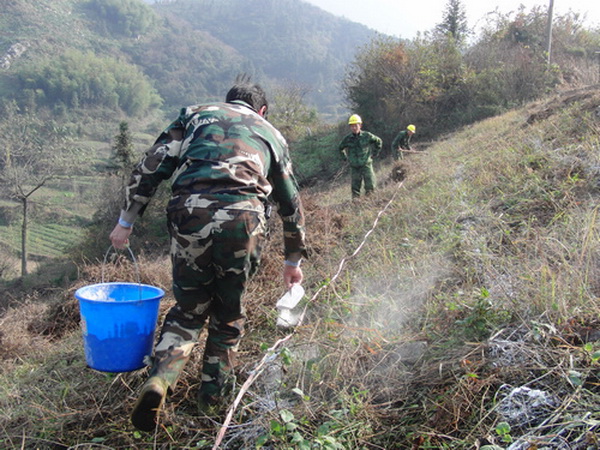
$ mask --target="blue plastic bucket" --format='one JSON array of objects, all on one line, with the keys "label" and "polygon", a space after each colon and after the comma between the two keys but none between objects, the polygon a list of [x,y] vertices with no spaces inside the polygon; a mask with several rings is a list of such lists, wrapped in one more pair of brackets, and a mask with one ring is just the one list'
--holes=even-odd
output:
[{"label": "blue plastic bucket", "polygon": [[135,283],[103,283],[82,287],[74,293],[79,303],[86,361],[89,367],[103,372],[127,372],[144,367],[144,357],[152,352],[160,302],[164,294],[163,290],[153,286]]}]

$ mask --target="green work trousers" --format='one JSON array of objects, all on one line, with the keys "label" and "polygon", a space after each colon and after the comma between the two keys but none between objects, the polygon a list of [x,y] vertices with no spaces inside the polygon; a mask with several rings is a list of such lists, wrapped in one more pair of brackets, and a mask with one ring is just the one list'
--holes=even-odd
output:
[{"label": "green work trousers", "polygon": [[372,163],[368,163],[362,166],[351,166],[351,181],[352,199],[361,196],[361,189],[364,180],[364,185],[366,194],[371,193],[375,188],[376,180],[373,168]]}]

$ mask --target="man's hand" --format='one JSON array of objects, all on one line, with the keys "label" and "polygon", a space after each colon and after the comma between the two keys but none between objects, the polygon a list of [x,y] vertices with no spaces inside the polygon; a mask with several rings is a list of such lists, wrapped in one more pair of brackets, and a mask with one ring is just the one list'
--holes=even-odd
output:
[{"label": "man's hand", "polygon": [[117,249],[124,249],[128,245],[128,241],[129,237],[132,232],[132,228],[126,228],[118,224],[117,224],[109,236],[113,246]]},{"label": "man's hand", "polygon": [[301,284],[303,277],[303,273],[300,267],[296,267],[285,265],[283,274],[284,282],[286,289],[290,289],[294,284]]}]

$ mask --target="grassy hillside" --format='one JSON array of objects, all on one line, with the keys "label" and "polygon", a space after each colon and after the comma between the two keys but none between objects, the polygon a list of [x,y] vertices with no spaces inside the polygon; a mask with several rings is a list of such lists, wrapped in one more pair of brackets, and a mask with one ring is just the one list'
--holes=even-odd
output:
[{"label": "grassy hillside", "polygon": [[[307,213],[311,255],[305,266],[305,322],[293,331],[277,329],[274,304],[283,292],[279,287],[281,230],[276,218],[262,268],[250,286],[248,298],[248,332],[241,346],[238,389],[276,341],[289,335],[242,398],[222,448],[334,448],[439,449],[560,448],[597,449],[600,430],[600,341],[598,205],[600,174],[600,90],[588,89],[552,98],[471,126],[420,149],[395,166],[388,160],[378,162],[379,190],[371,197],[351,202],[347,172],[303,193]],[[56,448],[82,446],[109,448],[212,448],[222,422],[199,415],[194,402],[202,347],[196,349],[182,381],[166,405],[155,434],[134,431],[127,418],[147,370],[121,374],[105,374],[85,368],[74,288],[99,281],[102,268],[93,264],[80,268],[80,280],[62,291],[12,294],[13,304],[0,319],[0,444],[6,448]],[[169,289],[169,264],[164,258],[140,255],[142,281]],[[111,279],[132,279],[132,268],[120,266],[110,270]],[[168,293],[161,312],[173,303]]]}]

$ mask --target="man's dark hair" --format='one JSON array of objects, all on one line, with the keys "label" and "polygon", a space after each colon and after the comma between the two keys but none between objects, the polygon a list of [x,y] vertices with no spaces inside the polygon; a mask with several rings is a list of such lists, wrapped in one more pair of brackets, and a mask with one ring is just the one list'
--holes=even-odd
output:
[{"label": "man's dark hair", "polygon": [[252,83],[249,76],[245,74],[237,76],[233,86],[228,92],[226,96],[226,102],[230,102],[234,100],[240,100],[247,103],[257,111],[263,106],[268,106],[266,95],[263,89],[257,84]]}]

